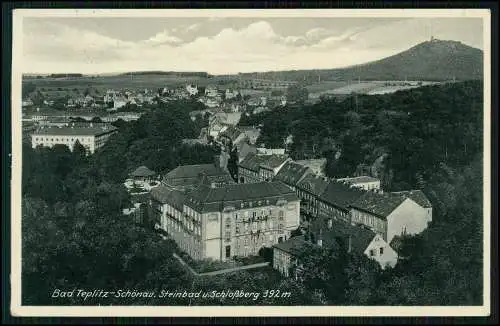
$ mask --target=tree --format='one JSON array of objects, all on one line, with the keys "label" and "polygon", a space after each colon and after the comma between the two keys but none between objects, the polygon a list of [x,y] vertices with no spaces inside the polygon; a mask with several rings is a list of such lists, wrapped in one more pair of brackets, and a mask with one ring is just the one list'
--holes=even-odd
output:
[{"label": "tree", "polygon": [[235,181],[239,180],[238,179],[238,163],[239,161],[237,148],[235,146],[233,149],[232,143],[228,146],[228,151],[230,155],[227,166],[228,170]]},{"label": "tree", "polygon": [[295,85],[290,85],[287,89],[286,93],[287,95],[287,100],[293,103],[293,102],[300,103],[304,103],[308,98],[308,92],[307,88],[304,87],[297,84],[293,84]]}]

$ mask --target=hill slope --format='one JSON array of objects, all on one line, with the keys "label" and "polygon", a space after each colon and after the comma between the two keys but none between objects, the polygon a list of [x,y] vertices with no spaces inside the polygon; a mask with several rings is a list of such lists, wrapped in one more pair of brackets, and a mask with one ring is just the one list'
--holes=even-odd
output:
[{"label": "hill slope", "polygon": [[[279,73],[280,78],[291,80],[303,80],[316,82],[319,75],[322,80],[349,80],[353,79],[372,80],[421,80],[438,81],[454,79],[460,80],[481,79],[483,74],[483,51],[456,41],[445,41],[436,39],[418,44],[407,50],[397,54],[377,61],[345,68],[321,70],[287,71]],[[259,78],[270,78],[276,74],[275,72],[249,74]]]}]

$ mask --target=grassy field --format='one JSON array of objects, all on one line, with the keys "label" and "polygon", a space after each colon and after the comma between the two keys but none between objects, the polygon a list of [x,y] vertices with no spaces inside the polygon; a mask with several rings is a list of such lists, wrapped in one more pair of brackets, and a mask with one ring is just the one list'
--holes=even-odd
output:
[{"label": "grassy field", "polygon": [[[341,95],[345,95],[353,93],[366,94],[372,95],[377,94],[382,94],[395,92],[399,90],[414,88],[436,83],[424,81],[421,85],[416,85],[412,86],[408,85],[402,85],[403,81],[363,81],[361,82],[353,82],[349,83],[345,82],[326,82],[312,85],[307,87],[309,91],[311,99],[318,98],[323,94]],[[401,85],[389,85],[386,83],[401,83]]]},{"label": "grassy field", "polygon": [[88,89],[96,90],[100,93],[104,94],[109,89],[128,89],[132,90],[143,89],[156,89],[166,87],[174,87],[194,83],[203,86],[217,82],[216,79],[197,77],[182,77],[163,75],[144,75],[130,76],[120,75],[118,76],[80,77],[74,78],[42,78],[38,79],[32,78],[23,78],[23,83],[32,82],[40,91],[49,93],[62,92],[60,93],[68,92],[72,93],[77,92],[82,92]]}]

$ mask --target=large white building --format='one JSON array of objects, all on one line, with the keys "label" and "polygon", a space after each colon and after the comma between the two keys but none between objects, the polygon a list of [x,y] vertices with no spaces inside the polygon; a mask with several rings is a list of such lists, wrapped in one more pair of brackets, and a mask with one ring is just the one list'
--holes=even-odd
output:
[{"label": "large white building", "polygon": [[59,144],[68,146],[70,150],[73,150],[74,145],[77,141],[86,148],[89,153],[93,153],[99,148],[103,146],[108,140],[111,135],[117,132],[117,128],[111,125],[103,126],[93,126],[91,123],[89,127],[75,127],[71,126],[59,128],[55,127],[49,128],[42,128],[38,130],[31,135],[32,147],[35,148],[38,146],[49,147]]},{"label": "large white building", "polygon": [[379,179],[368,176],[359,176],[357,177],[347,178],[343,178],[337,179],[337,181],[345,183],[353,187],[360,188],[366,190],[380,190],[380,181]]},{"label": "large white building", "polygon": [[161,186],[152,190],[150,203],[155,220],[163,231],[169,234],[182,250],[195,259],[202,259],[211,258],[217,260],[225,261],[237,256],[257,255],[262,247],[270,247],[277,243],[283,242],[290,238],[291,232],[299,227],[300,200],[288,187],[279,182],[263,182],[251,184],[237,184],[214,187],[202,184],[191,192],[182,192],[165,186]]},{"label": "large white building", "polygon": [[423,192],[419,190],[410,190],[410,191],[382,194],[369,191],[350,204],[350,216],[352,224],[363,225],[382,235],[384,240],[389,243],[397,236],[418,234],[425,230],[432,219],[432,205]]}]

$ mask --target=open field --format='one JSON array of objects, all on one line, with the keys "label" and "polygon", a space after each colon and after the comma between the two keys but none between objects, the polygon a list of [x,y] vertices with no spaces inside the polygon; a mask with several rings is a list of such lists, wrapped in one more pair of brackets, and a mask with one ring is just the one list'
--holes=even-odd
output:
[{"label": "open field", "polygon": [[203,86],[216,82],[216,78],[190,77],[183,77],[163,75],[137,75],[133,76],[121,75],[116,76],[81,77],[71,78],[23,78],[23,83],[29,82],[34,84],[38,89],[50,92],[54,92],[60,89],[73,92],[75,90],[82,91],[88,88],[92,88],[104,92],[108,89],[156,89],[166,87],[173,87],[193,83]]},{"label": "open field", "polygon": [[424,81],[420,82],[416,81],[407,82],[401,81],[362,81],[360,82],[326,82],[312,85],[307,87],[309,91],[309,99],[315,99],[324,94],[339,95],[347,95],[353,93],[373,95],[378,94],[383,94],[395,92],[401,90],[414,88],[434,84],[437,82],[432,82]]}]

